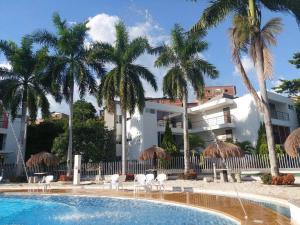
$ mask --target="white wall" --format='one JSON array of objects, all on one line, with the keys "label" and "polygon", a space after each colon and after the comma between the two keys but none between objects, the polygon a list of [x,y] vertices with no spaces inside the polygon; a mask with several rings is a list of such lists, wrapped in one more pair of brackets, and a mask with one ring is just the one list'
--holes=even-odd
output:
[{"label": "white wall", "polygon": [[[12,125],[13,129],[12,130],[11,126],[9,123],[8,128],[6,129],[1,128],[0,133],[6,134],[6,136],[4,148],[2,152],[8,153],[6,154],[5,155],[5,163],[15,163],[16,161],[16,156],[18,149],[17,141],[13,133],[13,130],[14,130],[16,136],[19,140],[20,128],[21,122],[20,118],[16,118],[13,122]],[[11,120],[9,120],[9,122],[10,124]]]}]

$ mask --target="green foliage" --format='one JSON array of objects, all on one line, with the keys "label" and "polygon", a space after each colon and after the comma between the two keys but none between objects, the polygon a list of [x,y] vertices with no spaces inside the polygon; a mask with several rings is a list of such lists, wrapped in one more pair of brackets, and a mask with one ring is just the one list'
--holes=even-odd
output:
[{"label": "green foliage", "polygon": [[156,67],[167,67],[169,68],[163,80],[163,90],[164,94],[172,99],[178,98],[182,99],[184,95],[187,96],[189,82],[199,97],[203,95],[203,89],[205,85],[204,80],[204,75],[210,78],[214,79],[218,77],[218,71],[214,66],[199,56],[199,54],[208,48],[208,43],[200,39],[207,34],[204,32],[198,32],[195,34],[187,33],[178,25],[175,26],[171,33],[171,46],[164,45],[152,50],[153,53],[157,53],[158,57],[155,62]]},{"label": "green foliage", "polygon": [[260,147],[263,145],[263,146],[267,145],[267,140],[265,127],[264,123],[260,123],[260,128],[259,126],[258,132],[256,144],[256,152],[259,153],[260,153],[261,150],[262,152],[264,147]]},{"label": "green foliage", "polygon": [[174,156],[178,154],[178,150],[177,149],[176,144],[173,138],[172,131],[169,125],[169,121],[167,121],[163,138],[161,145],[162,148],[170,155]]},{"label": "green foliage", "polygon": [[244,152],[244,154],[254,154],[258,153],[256,152],[256,148],[253,147],[250,141],[241,141],[243,142],[236,141],[236,142],[231,139],[227,139],[226,142],[232,143],[240,147]]},{"label": "green foliage", "polygon": [[[92,162],[109,161],[114,159],[115,155],[115,139],[114,132],[109,130],[104,126],[104,122],[100,120],[96,119],[89,119],[85,121],[81,121],[75,120],[73,130],[73,154],[78,154],[82,155],[83,162]],[[65,132],[55,139],[53,144],[52,151],[55,154],[64,162],[66,161],[66,156],[68,145],[68,134],[69,133]]]},{"label": "green foliage", "polygon": [[264,174],[260,176],[262,177],[260,177],[264,185],[265,184],[271,185],[272,183],[272,175],[268,173],[269,174]]},{"label": "green foliage", "polygon": [[43,151],[51,152],[52,147],[54,139],[64,132],[65,131],[67,126],[67,122],[65,119],[59,120],[50,120],[50,119],[38,124],[30,124],[28,127],[28,132],[26,149],[27,149],[25,158],[26,160],[33,154]]},{"label": "green foliage", "polygon": [[[261,154],[268,154],[268,149],[266,133],[265,127],[263,123],[261,123],[259,128],[258,131],[258,136],[256,146],[256,153]],[[275,150],[276,154],[283,154],[284,151],[280,145],[276,144],[275,146]]]},{"label": "green foliage", "polygon": [[86,92],[93,94],[97,91],[97,84],[95,78],[95,74],[101,76],[104,72],[102,60],[97,60],[92,57],[93,53],[93,48],[86,48],[85,43],[87,36],[88,29],[85,22],[83,23],[77,23],[71,24],[64,20],[57,13],[53,13],[53,23],[56,29],[56,35],[46,30],[39,30],[33,33],[30,37],[34,42],[41,44],[52,49],[52,54],[45,67],[44,66],[45,72],[49,78],[49,83],[51,83],[54,90],[54,94],[57,100],[61,100],[62,94],[68,103],[72,94],[73,96],[74,87],[74,83],[78,84],[80,97],[83,97]]},{"label": "green foliage", "polygon": [[88,102],[84,100],[79,100],[75,102],[73,106],[73,114],[74,120],[78,120],[83,121],[90,119],[94,119],[96,115],[96,110],[92,103]]},{"label": "green foliage", "polygon": [[38,109],[40,108],[43,116],[45,117],[49,115],[49,103],[46,97],[47,92],[49,92],[49,87],[45,80],[46,76],[43,72],[42,67],[48,59],[46,47],[34,52],[32,41],[27,38],[22,38],[21,45],[19,46],[13,42],[0,40],[0,52],[3,52],[8,62],[12,66],[11,70],[4,67],[0,67],[0,98],[3,102],[5,108],[9,110],[13,118],[15,118],[20,108],[28,110],[30,118],[34,120],[36,119]]},{"label": "green foliage", "polygon": [[296,65],[294,66],[298,69],[300,69],[300,52],[296,53],[295,53],[292,60],[289,60],[290,63],[294,65]]},{"label": "green foliage", "polygon": [[157,84],[154,75],[145,67],[134,63],[136,59],[147,51],[150,47],[146,38],[139,37],[130,41],[128,33],[124,24],[121,22],[115,25],[116,35],[116,41],[114,46],[108,43],[97,43],[94,45],[95,53],[94,57],[103,61],[113,64],[113,69],[102,77],[97,97],[100,106],[103,102],[109,111],[114,111],[115,101],[115,97],[119,97],[120,101],[120,105],[123,112],[133,113],[136,107],[142,112],[145,105],[144,87],[143,89],[142,79],[148,82],[152,86],[154,90],[157,90]]},{"label": "green foliage", "polygon": [[[260,145],[258,153],[261,154],[268,154],[268,145],[265,143],[264,143]],[[280,145],[276,144],[275,146],[275,150],[276,154],[283,154],[284,152],[284,151]]]},{"label": "green foliage", "polygon": [[[230,15],[234,14],[238,14],[242,16],[248,16],[249,12],[249,6],[248,1],[232,0],[217,0],[213,1],[209,1],[209,5],[205,8],[198,22],[193,26],[192,30],[197,31],[210,28],[216,26],[226,19]],[[289,13],[294,16],[298,24],[300,21],[300,2],[295,0],[258,0],[254,1],[255,6],[255,10],[257,15],[261,15],[261,9],[265,8],[273,12]],[[193,0],[191,1],[197,1]]]},{"label": "green foliage", "polygon": [[196,148],[203,147],[204,147],[205,143],[204,141],[199,134],[189,134],[189,141],[190,149],[192,149],[192,150]]}]

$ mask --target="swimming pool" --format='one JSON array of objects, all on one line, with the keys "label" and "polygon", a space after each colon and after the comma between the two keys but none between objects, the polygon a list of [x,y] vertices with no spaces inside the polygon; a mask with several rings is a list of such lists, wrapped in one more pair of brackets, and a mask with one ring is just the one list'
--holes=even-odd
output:
[{"label": "swimming pool", "polygon": [[97,224],[102,225],[117,224],[128,225],[136,224],[143,225],[167,225],[165,224],[179,225],[235,225],[239,223],[218,214],[191,208],[140,200],[122,199],[103,197],[87,197],[65,196],[17,196],[5,195],[0,197],[0,220],[2,225],[15,224],[22,225],[49,224],[54,225],[58,224],[65,225],[92,225]]}]

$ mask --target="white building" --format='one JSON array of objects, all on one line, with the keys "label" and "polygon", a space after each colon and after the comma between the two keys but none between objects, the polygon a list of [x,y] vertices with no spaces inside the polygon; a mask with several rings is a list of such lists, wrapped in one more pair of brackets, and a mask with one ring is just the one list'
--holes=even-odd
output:
[{"label": "white building", "polygon": [[20,131],[21,119],[18,117],[14,120],[12,124],[9,124],[11,120],[9,119],[8,115],[4,112],[3,111],[0,115],[0,164],[3,163],[14,163],[16,162],[17,150],[17,142],[13,132],[15,132],[16,137],[19,137]]},{"label": "white building", "polygon": [[[236,141],[250,141],[255,147],[257,138],[257,132],[262,121],[262,116],[257,110],[253,99],[249,93],[241,97],[235,97],[224,94],[222,94],[204,103],[194,106],[188,109],[189,117],[189,132],[198,134],[208,143],[214,140],[214,136],[221,140],[232,139]],[[127,122],[128,159],[138,159],[139,153],[145,149],[153,145],[159,145],[162,139],[165,128],[166,120],[170,120],[170,126],[175,137],[175,141],[180,145],[183,141],[182,116],[183,109],[179,106],[158,103],[147,101],[143,113],[136,111],[132,116],[128,115]],[[269,98],[272,117],[272,122],[274,130],[274,135],[276,144],[283,144],[286,138],[291,131],[298,127],[298,123],[295,109],[292,100],[281,95],[269,92],[268,94]],[[121,115],[119,106],[117,102],[115,114],[105,112],[104,118],[109,129],[116,129],[117,149],[116,156],[121,156]]]}]

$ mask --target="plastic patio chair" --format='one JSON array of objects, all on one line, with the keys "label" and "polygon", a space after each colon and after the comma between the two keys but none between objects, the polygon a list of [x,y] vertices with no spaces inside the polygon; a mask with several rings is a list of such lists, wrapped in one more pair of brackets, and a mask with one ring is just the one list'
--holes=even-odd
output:
[{"label": "plastic patio chair", "polygon": [[158,187],[160,191],[163,187],[163,190],[165,190],[165,187],[164,183],[167,179],[167,175],[162,173],[163,174],[158,174],[157,178],[156,178],[154,183],[153,185],[157,187],[158,190]]},{"label": "plastic patio chair", "polygon": [[120,178],[119,174],[115,174],[111,176],[111,189],[116,188],[118,191],[119,187],[119,176]]},{"label": "plastic patio chair", "polygon": [[144,188],[145,191],[147,191],[146,176],[143,174],[137,174],[136,176],[135,174],[134,185],[134,192],[138,191],[140,187]]},{"label": "plastic patio chair", "polygon": [[155,180],[154,175],[155,174],[147,174],[146,177],[146,184],[148,189],[151,190],[152,190],[152,186]]},{"label": "plastic patio chair", "polygon": [[54,176],[52,175],[47,175],[49,176],[44,176],[40,182],[39,181],[39,185],[40,185],[44,186],[42,188],[43,192],[48,190],[50,187],[51,182],[55,181],[54,180]]}]

